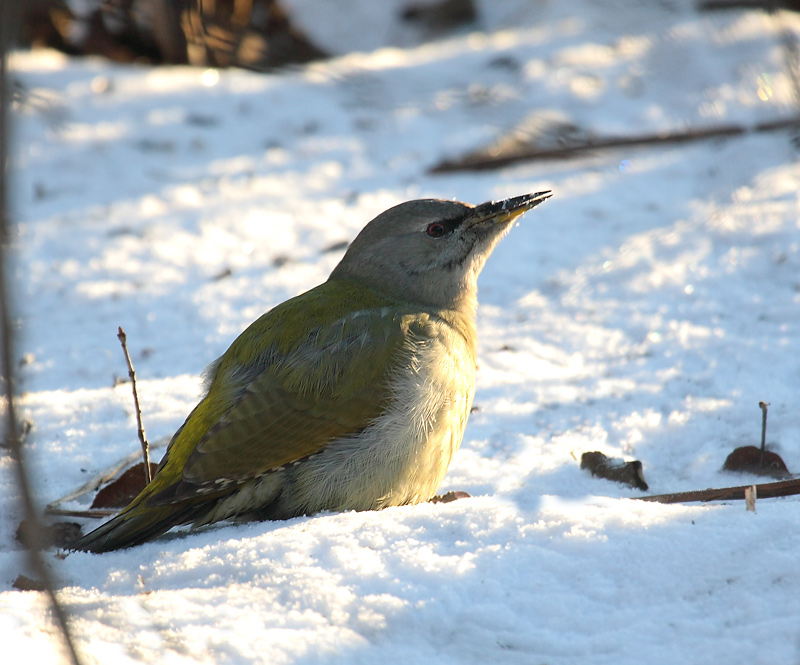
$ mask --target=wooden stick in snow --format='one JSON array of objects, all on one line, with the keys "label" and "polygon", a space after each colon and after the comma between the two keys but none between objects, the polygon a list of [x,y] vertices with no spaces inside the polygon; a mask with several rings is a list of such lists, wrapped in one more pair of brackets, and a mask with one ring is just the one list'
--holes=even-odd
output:
[{"label": "wooden stick in snow", "polygon": [[119,326],[118,331],[118,335],[125,357],[131,382],[137,422],[138,435],[142,448],[146,484],[150,483],[152,479],[150,467],[149,450],[149,444],[147,440],[143,426],[141,413],[136,386],[136,381],[134,368],[127,348],[126,335],[123,329]]},{"label": "wooden stick in snow", "polygon": [[745,500],[745,491],[755,486],[758,498],[770,498],[795,495],[800,494],[800,478],[793,479],[762,484],[720,488],[714,488],[640,497],[636,497],[636,500],[665,503],[665,504],[691,502],[702,502],[728,500]]}]

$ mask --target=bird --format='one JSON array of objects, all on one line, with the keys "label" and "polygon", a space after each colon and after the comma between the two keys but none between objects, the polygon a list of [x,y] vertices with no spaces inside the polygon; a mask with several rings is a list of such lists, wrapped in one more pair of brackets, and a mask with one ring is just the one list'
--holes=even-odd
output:
[{"label": "bird", "polygon": [[494,247],[521,215],[552,196],[549,190],[476,205],[451,200],[423,199],[403,202],[379,214],[361,230],[325,282],[272,308],[251,324],[205,372],[205,394],[172,438],[151,482],[116,516],[71,544],[71,550],[99,553],[141,545],[182,524],[197,527],[222,521],[281,520],[323,512],[376,510],[428,501],[433,497],[462,441],[475,390],[477,279]]}]

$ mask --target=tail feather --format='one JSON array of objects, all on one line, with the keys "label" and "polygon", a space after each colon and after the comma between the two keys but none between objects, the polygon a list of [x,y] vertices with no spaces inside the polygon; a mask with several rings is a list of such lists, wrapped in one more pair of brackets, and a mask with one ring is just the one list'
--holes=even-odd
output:
[{"label": "tail feather", "polygon": [[100,553],[127,548],[142,544],[165,533],[174,526],[187,524],[206,512],[210,508],[206,503],[191,503],[189,504],[168,506],[151,509],[145,508],[140,504],[130,506],[110,520],[72,543],[68,549],[96,553]]}]

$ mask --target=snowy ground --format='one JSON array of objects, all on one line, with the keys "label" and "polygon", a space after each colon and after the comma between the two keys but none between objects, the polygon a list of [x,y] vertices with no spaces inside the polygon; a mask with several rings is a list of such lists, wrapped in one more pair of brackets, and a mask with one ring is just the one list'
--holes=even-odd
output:
[{"label": "snowy ground", "polygon": [[[451,503],[180,532],[132,550],[104,555],[46,553],[86,663],[614,663],[800,663],[800,499],[761,499],[752,514],[741,503],[667,506],[629,500],[642,493],[587,475],[576,461],[585,450],[640,460],[653,493],[758,482],[719,471],[735,446],[760,443],[760,399],[770,403],[768,443],[795,472],[800,466],[800,169],[789,132],[762,133],[721,141],[634,149],[471,174],[428,176],[433,164],[483,145],[534,114],[553,113],[605,135],[785,119],[796,113],[774,20],[756,11],[696,16],[689,2],[485,2],[478,34],[463,33],[423,46],[392,30],[376,3],[349,1],[350,12],[374,8],[348,46],[366,51],[279,75],[119,66],[47,53],[17,54],[12,67],[31,95],[17,112],[14,156],[22,410],[35,425],[26,446],[42,505],[72,490],[137,447],[129,385],[112,386],[126,372],[115,329],[124,326],[133,353],[148,434],[153,441],[172,435],[199,397],[199,374],[260,312],[324,280],[358,230],[378,212],[405,199],[434,196],[474,202],[549,188],[555,196],[524,218],[495,252],[481,277],[477,410],[442,488],[468,491],[474,498]],[[0,457],[0,641],[11,662],[65,662],[42,595],[10,588],[25,566],[14,532],[21,518],[8,456]],[[306,29],[330,50],[342,44],[342,17],[322,13],[323,3],[291,2]],[[784,26],[800,33],[799,19],[784,14]],[[381,42],[402,46],[372,52]]]}]

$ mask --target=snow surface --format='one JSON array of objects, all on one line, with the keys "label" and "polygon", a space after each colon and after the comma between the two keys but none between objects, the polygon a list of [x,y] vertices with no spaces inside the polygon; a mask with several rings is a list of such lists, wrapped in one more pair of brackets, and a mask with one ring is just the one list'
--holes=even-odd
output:
[{"label": "snow surface", "polygon": [[[112,385],[126,373],[115,330],[123,325],[134,356],[147,432],[154,442],[172,434],[200,396],[200,373],[246,325],[268,308],[324,280],[358,230],[380,211],[403,200],[430,196],[474,202],[552,188],[554,197],[525,217],[493,254],[480,280],[478,406],[442,489],[466,490],[474,497],[450,503],[176,532],[139,548],[103,555],[46,553],[85,663],[614,663],[800,663],[800,498],[761,499],[754,514],[741,504],[661,505],[630,500],[641,492],[589,476],[576,463],[585,450],[641,460],[652,493],[759,482],[719,471],[733,447],[760,443],[760,399],[770,403],[767,443],[794,470],[800,469],[800,164],[789,132],[755,133],[732,139],[601,152],[581,159],[522,164],[498,171],[432,176],[429,166],[483,145],[537,114],[554,114],[601,134],[629,134],[785,119],[796,113],[779,40],[780,27],[800,33],[798,17],[743,11],[696,15],[689,1],[481,2],[480,33],[459,32],[425,45],[396,25],[393,4],[351,0],[339,15],[322,0],[289,2],[306,31],[342,57],[278,74],[121,66],[46,52],[16,54],[11,66],[29,94],[15,113],[14,161],[21,408],[35,426],[26,445],[41,505],[62,496],[137,448],[129,384]],[[13,578],[28,571],[14,533],[21,517],[8,455],[0,459],[0,637],[4,662],[67,662],[42,594],[12,590]]]}]

